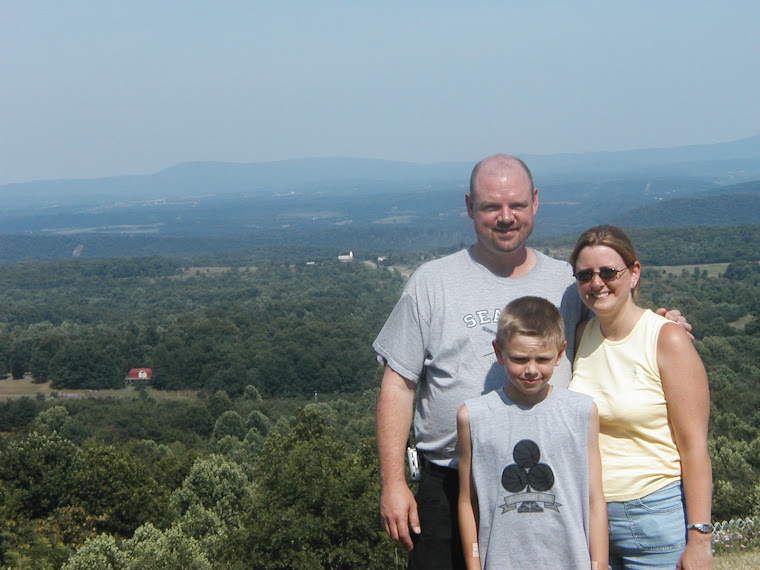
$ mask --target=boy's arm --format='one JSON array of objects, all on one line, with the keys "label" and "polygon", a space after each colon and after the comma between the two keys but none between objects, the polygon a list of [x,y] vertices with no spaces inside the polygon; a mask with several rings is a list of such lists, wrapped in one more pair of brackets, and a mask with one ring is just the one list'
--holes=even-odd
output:
[{"label": "boy's arm", "polygon": [[593,570],[597,568],[600,570],[608,568],[608,536],[607,509],[602,487],[601,464],[601,459],[598,442],[599,434],[599,419],[597,405],[592,403],[592,411],[589,424],[588,447],[589,477],[590,525],[590,551]]},{"label": "boy's arm", "polygon": [[468,412],[466,406],[462,405],[457,414],[457,423],[459,454],[459,474],[460,490],[458,504],[458,518],[466,565],[468,570],[480,570],[481,566],[478,548],[478,515],[477,498],[471,478],[472,447]]}]

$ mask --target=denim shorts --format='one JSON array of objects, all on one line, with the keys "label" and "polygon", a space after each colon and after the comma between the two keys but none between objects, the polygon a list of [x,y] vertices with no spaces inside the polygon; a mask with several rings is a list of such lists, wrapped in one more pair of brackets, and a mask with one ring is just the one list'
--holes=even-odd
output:
[{"label": "denim shorts", "polygon": [[610,567],[614,570],[675,569],[686,544],[686,526],[685,509],[681,484],[679,480],[642,498],[624,502],[607,502],[610,545]]}]

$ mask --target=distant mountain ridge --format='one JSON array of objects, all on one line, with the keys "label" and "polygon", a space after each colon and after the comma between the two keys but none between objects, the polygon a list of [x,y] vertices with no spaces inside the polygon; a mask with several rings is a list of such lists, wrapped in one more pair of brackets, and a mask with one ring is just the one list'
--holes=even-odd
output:
[{"label": "distant mountain ridge", "polygon": [[760,223],[760,180],[730,187],[731,192],[708,196],[698,196],[686,198],[678,198],[634,208],[616,217],[613,222],[618,225],[626,227],[678,227],[698,225],[743,225]]},{"label": "distant mountain ridge", "polygon": [[[48,180],[0,185],[0,193],[5,199],[0,211],[43,204],[63,206],[97,202],[167,199],[214,194],[262,194],[293,191],[314,191],[320,188],[347,189],[353,185],[449,183],[458,186],[466,184],[473,164],[468,162],[448,162],[425,164],[374,159],[346,158],[307,158],[256,163],[200,162],[182,163],[149,175],[117,176],[93,179]],[[589,153],[521,156],[530,167],[538,185],[598,180],[620,177],[674,176],[693,177],[709,177],[720,183],[736,183],[760,178],[760,135],[732,142],[671,148]]]},{"label": "distant mountain ridge", "polygon": [[712,144],[693,145],[670,148],[658,148],[608,152],[597,152],[578,154],[560,154],[548,156],[525,156],[531,169],[544,170],[547,175],[573,174],[594,172],[611,174],[618,173],[628,174],[635,171],[656,173],[660,175],[679,173],[683,175],[687,175],[687,169],[698,164],[707,165],[699,170],[717,172],[739,167],[748,168],[747,179],[754,179],[760,171],[760,135],[735,141]]},{"label": "distant mountain ridge", "polygon": [[[434,247],[472,240],[472,227],[463,207],[472,163],[417,164],[384,160],[325,158],[246,164],[199,162],[176,165],[152,175],[79,180],[46,181],[0,186],[0,251],[0,259],[55,258],[83,243],[82,256],[186,253],[235,248],[282,246],[356,249],[364,245],[382,251],[395,248]],[[597,223],[614,222],[624,226],[650,227],[661,226],[755,224],[760,218],[760,136],[729,143],[608,153],[523,157],[532,170],[538,186],[541,212],[534,231],[537,237],[571,233]],[[36,237],[28,240],[9,239],[9,235]]]},{"label": "distant mountain ridge", "polygon": [[414,184],[467,179],[472,165],[464,163],[418,164],[392,161],[349,158],[311,158],[259,163],[197,162],[182,163],[149,175],[135,175],[90,179],[50,180],[0,185],[0,194],[9,201],[2,208],[26,206],[43,201],[49,206],[126,201],[169,199],[214,195],[273,195],[291,192],[317,191],[322,188],[346,188],[358,184]]}]

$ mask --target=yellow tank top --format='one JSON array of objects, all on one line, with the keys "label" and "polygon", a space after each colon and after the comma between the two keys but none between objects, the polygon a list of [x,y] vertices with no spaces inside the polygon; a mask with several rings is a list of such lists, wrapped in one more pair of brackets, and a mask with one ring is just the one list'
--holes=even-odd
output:
[{"label": "yellow tank top", "polygon": [[680,457],[669,425],[667,407],[657,364],[657,342],[660,329],[668,320],[650,311],[646,311],[626,338],[615,342],[605,339],[601,332],[599,323],[594,317],[586,327],[575,357],[573,377],[569,389],[592,396],[599,410],[600,422],[600,446],[604,492],[606,501],[626,501],[643,497],[681,478]]}]

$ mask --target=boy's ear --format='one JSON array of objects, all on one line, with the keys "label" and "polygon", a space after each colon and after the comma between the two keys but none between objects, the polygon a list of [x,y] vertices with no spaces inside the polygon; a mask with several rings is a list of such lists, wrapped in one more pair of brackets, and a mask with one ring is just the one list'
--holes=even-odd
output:
[{"label": "boy's ear", "polygon": [[492,345],[498,362],[502,367],[504,365],[502,355],[502,350],[501,348],[495,339],[492,341]]},{"label": "boy's ear", "polygon": [[555,366],[559,366],[560,363],[567,346],[567,342],[563,340],[563,343],[559,351],[555,365]]}]

